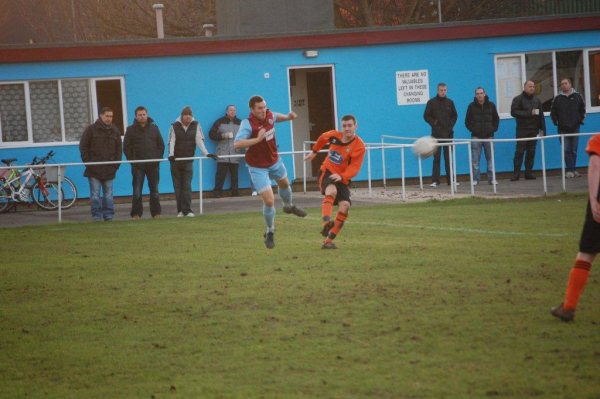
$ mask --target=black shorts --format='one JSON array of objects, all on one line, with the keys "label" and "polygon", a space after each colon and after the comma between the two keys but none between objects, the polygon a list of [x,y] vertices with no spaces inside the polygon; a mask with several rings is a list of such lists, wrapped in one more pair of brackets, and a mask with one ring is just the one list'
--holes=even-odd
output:
[{"label": "black shorts", "polygon": [[579,251],[590,254],[595,254],[600,253],[600,224],[593,219],[591,210],[591,206],[589,200],[588,201],[584,225],[583,227],[579,244]]},{"label": "black shorts", "polygon": [[337,194],[334,200],[334,205],[336,205],[341,201],[348,201],[351,205],[350,192],[349,185],[341,182],[334,182],[329,179],[332,173],[328,170],[324,171],[326,172],[321,172],[320,178],[319,180],[321,193],[325,196],[326,187],[330,184],[334,184],[337,190]]}]

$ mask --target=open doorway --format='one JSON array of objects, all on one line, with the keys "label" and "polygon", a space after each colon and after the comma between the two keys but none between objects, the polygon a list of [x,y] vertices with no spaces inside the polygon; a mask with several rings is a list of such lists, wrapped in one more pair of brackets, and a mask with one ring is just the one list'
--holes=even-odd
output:
[{"label": "open doorway", "polygon": [[103,107],[109,107],[113,109],[113,124],[117,126],[122,134],[124,133],[127,121],[125,121],[123,107],[124,102],[123,101],[121,79],[97,79],[95,82],[95,87],[98,115]]},{"label": "open doorway", "polygon": [[[336,128],[336,106],[334,84],[334,73],[333,66],[322,66],[298,67],[289,69],[290,98],[291,108],[298,116],[293,122],[293,145],[295,151],[311,148],[307,145],[303,148],[304,142],[316,140],[321,133]],[[307,179],[318,177],[320,166],[326,154],[319,154],[313,160],[311,165],[307,165]],[[295,178],[302,178],[303,157],[296,154],[294,160]]]}]

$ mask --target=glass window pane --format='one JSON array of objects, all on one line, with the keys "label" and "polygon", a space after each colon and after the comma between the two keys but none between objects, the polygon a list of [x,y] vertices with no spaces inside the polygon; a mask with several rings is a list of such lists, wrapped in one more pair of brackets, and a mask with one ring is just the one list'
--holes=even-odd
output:
[{"label": "glass window pane", "polygon": [[552,101],[554,97],[554,89],[555,85],[553,81],[552,54],[550,53],[540,53],[538,54],[528,54],[525,56],[526,78],[535,82],[536,88],[535,96],[539,98],[543,105],[542,107],[545,113],[550,111]]},{"label": "glass window pane", "polygon": [[11,142],[28,141],[27,120],[26,116],[25,97],[24,84],[8,84],[4,85],[0,85],[0,128],[3,142]]},{"label": "glass window pane", "polygon": [[589,51],[589,63],[590,85],[590,90],[591,106],[600,106],[600,51]]},{"label": "glass window pane", "polygon": [[53,142],[62,141],[58,88],[58,81],[43,81],[39,82],[30,82],[30,95],[33,141],[37,143],[44,142]]},{"label": "glass window pane", "polygon": [[521,58],[517,56],[518,57],[507,57],[497,58],[497,68],[496,73],[498,90],[497,95],[498,111],[502,114],[510,114],[510,109],[513,98],[522,92]]},{"label": "glass window pane", "polygon": [[585,98],[584,70],[583,67],[583,51],[579,50],[580,51],[572,51],[556,52],[557,83],[556,81],[557,89],[557,93],[560,89],[560,81],[564,78],[568,78],[571,80],[573,88]]},{"label": "glass window pane", "polygon": [[64,80],[61,82],[65,130],[65,139],[69,142],[78,141],[86,127],[91,123],[91,111],[89,87],[88,80],[83,79],[81,80]]}]

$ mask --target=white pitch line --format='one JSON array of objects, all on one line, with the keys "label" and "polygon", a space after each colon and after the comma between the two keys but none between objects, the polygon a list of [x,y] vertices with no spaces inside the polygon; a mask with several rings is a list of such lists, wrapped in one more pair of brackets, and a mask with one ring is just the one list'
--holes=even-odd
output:
[{"label": "white pitch line", "polygon": [[[517,236],[549,237],[574,237],[574,235],[569,233],[533,233],[512,231],[490,230],[456,227],[446,227],[430,226],[414,224],[393,223],[385,222],[372,222],[353,219],[353,220],[345,222],[348,223],[362,225],[373,225],[400,228],[404,228],[419,229],[439,231],[458,232],[480,234],[494,235]],[[305,219],[320,220],[318,218],[308,217]]]}]

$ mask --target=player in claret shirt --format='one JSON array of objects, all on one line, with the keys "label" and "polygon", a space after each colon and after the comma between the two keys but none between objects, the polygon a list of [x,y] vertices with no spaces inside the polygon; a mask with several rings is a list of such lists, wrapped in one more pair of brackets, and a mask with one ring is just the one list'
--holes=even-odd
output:
[{"label": "player in claret shirt", "polygon": [[564,302],[551,310],[552,315],[566,322],[574,321],[575,310],[588,278],[592,264],[600,250],[600,135],[594,135],[587,144],[586,152],[590,155],[588,170],[588,181],[589,197],[584,224],[579,244],[579,251],[576,257],[575,262],[570,272],[565,295]]},{"label": "player in claret shirt", "polygon": [[265,100],[260,96],[252,96],[249,101],[250,116],[242,121],[234,142],[235,149],[246,149],[245,158],[253,185],[263,201],[263,215],[266,225],[266,231],[264,235],[264,241],[266,248],[271,249],[275,246],[274,236],[275,228],[275,214],[274,195],[271,185],[271,178],[277,182],[279,195],[284,203],[283,209],[284,213],[291,214],[301,217],[306,217],[306,211],[293,205],[292,190],[288,180],[285,166],[278,154],[275,133],[275,123],[296,119],[297,115],[291,111],[286,115],[273,112],[267,108]]},{"label": "player in claret shirt", "polygon": [[[321,193],[325,196],[322,203],[322,215],[323,227],[321,233],[325,238],[322,249],[335,249],[336,245],[332,242],[339,233],[348,217],[348,213],[351,205],[349,184],[352,178],[357,175],[361,168],[365,152],[365,144],[356,134],[357,125],[356,118],[352,115],[344,115],[342,119],[342,132],[332,130],[322,133],[312,148],[312,152],[305,156],[306,161],[312,160],[321,149],[328,145],[329,149],[328,153],[320,168],[321,172],[319,180]],[[337,203],[338,211],[335,220],[331,220],[333,208]]]}]

